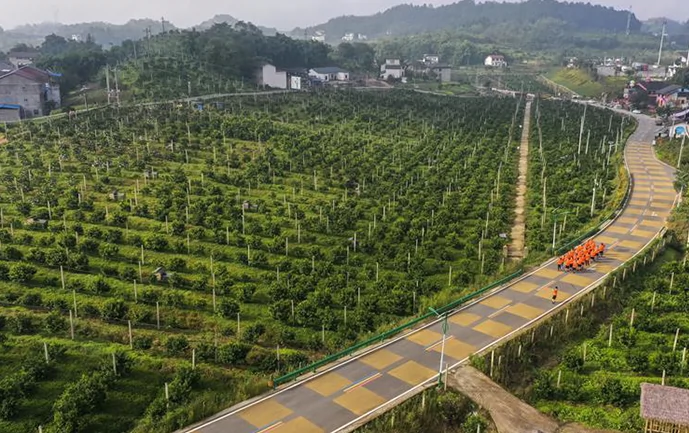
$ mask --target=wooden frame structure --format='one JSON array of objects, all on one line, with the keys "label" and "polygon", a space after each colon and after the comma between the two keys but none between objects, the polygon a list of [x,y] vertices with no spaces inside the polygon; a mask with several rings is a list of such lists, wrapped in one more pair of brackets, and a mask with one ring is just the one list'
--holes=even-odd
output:
[{"label": "wooden frame structure", "polygon": [[641,383],[641,415],[645,421],[644,433],[689,433],[689,390],[680,388],[647,383]]}]

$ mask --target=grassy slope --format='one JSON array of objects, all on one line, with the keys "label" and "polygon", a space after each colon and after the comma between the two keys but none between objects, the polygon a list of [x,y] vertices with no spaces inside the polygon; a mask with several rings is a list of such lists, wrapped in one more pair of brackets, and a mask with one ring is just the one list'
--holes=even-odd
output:
[{"label": "grassy slope", "polygon": [[551,80],[587,98],[599,98],[604,93],[610,94],[614,95],[621,92],[624,85],[628,79],[626,76],[614,77],[601,77],[599,81],[595,81],[584,71],[577,69],[570,69],[563,68],[559,69],[554,69],[545,76]]}]

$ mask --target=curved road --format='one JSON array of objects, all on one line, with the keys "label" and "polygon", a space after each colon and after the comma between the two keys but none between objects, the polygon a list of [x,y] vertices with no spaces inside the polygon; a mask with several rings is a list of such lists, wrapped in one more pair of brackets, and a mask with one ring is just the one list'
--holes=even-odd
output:
[{"label": "curved road", "polygon": [[[460,309],[449,318],[448,337],[445,344],[445,361],[451,368],[468,360],[469,355],[512,337],[525,328],[564,306],[569,300],[590,290],[609,273],[627,261],[654,239],[664,226],[677,198],[673,185],[674,170],[656,160],[651,144],[655,129],[653,121],[646,116],[637,116],[639,126],[625,147],[625,160],[634,179],[633,190],[627,206],[616,220],[595,237],[596,242],[604,242],[609,248],[604,258],[580,274],[559,273],[553,260],[515,281]],[[350,431],[365,418],[385,405],[410,395],[437,379],[442,341],[442,324],[436,321],[303,380],[254,400],[237,406],[184,430],[185,432],[218,433],[317,433]],[[551,288],[555,283],[560,287],[558,303],[551,305]]]}]

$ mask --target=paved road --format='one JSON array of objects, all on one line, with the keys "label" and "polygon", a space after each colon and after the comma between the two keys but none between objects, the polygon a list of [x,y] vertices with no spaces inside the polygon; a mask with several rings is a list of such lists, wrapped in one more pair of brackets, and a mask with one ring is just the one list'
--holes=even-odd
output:
[{"label": "paved road", "polygon": [[[463,308],[450,317],[445,360],[451,367],[468,360],[469,355],[495,343],[509,338],[523,328],[562,307],[567,300],[581,293],[632,257],[654,238],[663,227],[676,199],[673,183],[673,170],[655,159],[652,147],[654,125],[650,118],[638,116],[641,124],[626,147],[625,156],[635,182],[629,203],[618,219],[596,237],[596,242],[603,242],[610,247],[605,258],[583,273],[569,274],[558,272],[552,260],[522,278]],[[442,328],[438,321],[421,329],[402,336],[375,350],[344,362],[326,371],[278,392],[272,393],[243,408],[228,410],[185,431],[202,433],[312,433],[343,431],[386,403],[413,392],[421,386],[437,379],[442,341]],[[549,298],[554,282],[560,287],[559,302],[553,306]]]}]

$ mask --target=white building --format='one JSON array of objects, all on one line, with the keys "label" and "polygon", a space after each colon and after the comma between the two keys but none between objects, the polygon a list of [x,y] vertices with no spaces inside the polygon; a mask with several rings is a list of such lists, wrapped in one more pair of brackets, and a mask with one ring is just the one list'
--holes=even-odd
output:
[{"label": "white building", "polygon": [[302,88],[302,81],[301,77],[297,76],[290,76],[290,89],[295,90],[301,90]]},{"label": "white building", "polygon": [[313,41],[320,42],[325,42],[325,40],[326,36],[324,31],[322,30],[317,30],[312,38]]},{"label": "white building", "polygon": [[485,66],[496,67],[506,67],[507,63],[505,59],[502,55],[493,54],[486,57],[485,62],[484,61]]},{"label": "white building", "polygon": [[440,62],[440,58],[438,55],[432,54],[424,54],[422,62],[428,65],[438,64]]},{"label": "white building", "polygon": [[38,57],[39,53],[35,52],[12,52],[8,54],[8,59],[10,63],[14,65],[14,67],[18,68],[29,65],[33,64],[34,60]]},{"label": "white building", "polygon": [[274,65],[266,63],[257,71],[257,82],[259,86],[280,89],[287,89],[288,85],[287,72],[278,70]]},{"label": "white building", "polygon": [[355,38],[355,37],[354,33],[347,33],[342,37],[342,41],[349,42],[353,41]]},{"label": "white building", "polygon": [[380,66],[381,72],[380,79],[386,80],[390,78],[397,79],[401,79],[404,75],[404,70],[399,59],[386,59],[386,63]]},{"label": "white building", "polygon": [[349,72],[337,67],[323,67],[321,68],[314,68],[309,71],[308,75],[315,78],[319,79],[323,81],[349,81]]}]

